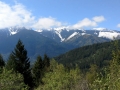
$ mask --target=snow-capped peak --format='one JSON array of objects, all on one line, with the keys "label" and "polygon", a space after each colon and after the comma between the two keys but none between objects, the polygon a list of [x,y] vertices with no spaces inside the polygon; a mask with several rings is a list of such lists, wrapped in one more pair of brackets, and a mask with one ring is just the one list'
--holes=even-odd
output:
[{"label": "snow-capped peak", "polygon": [[60,32],[63,30],[65,30],[69,31],[69,28],[67,27],[59,27],[57,28],[53,28],[53,30]]},{"label": "snow-capped peak", "polygon": [[59,28],[54,28],[54,30],[59,30],[57,31],[62,30],[68,28],[66,27],[57,27]]},{"label": "snow-capped peak", "polygon": [[13,35],[17,33],[19,28],[17,27],[10,27],[9,29],[10,35]]},{"label": "snow-capped peak", "polygon": [[[45,36],[55,39],[55,37],[57,41],[60,40],[59,42],[63,42],[64,41],[69,40],[75,37],[76,38],[77,38],[84,35],[94,35],[98,37],[102,37],[107,38],[112,40],[114,38],[120,38],[120,31],[117,31],[104,28],[94,28],[91,30],[77,29],[70,29],[70,27],[60,27],[56,28],[51,28],[45,31],[40,29],[41,30],[33,30],[40,33],[44,35]],[[12,28],[7,29],[9,28],[6,29],[8,33],[8,35],[13,35],[17,33],[21,30],[25,30],[23,29],[30,30],[22,27],[10,27]]]},{"label": "snow-capped peak", "polygon": [[103,31],[108,29],[105,28],[93,28],[93,30]]},{"label": "snow-capped peak", "polygon": [[118,37],[119,35],[120,37],[120,33],[116,32],[99,32],[98,38],[99,37],[103,37],[113,40],[113,39]]},{"label": "snow-capped peak", "polygon": [[25,29],[25,27],[19,27],[15,26],[17,27],[12,27],[8,28],[8,30],[11,36],[12,35],[13,35],[17,33],[21,30]]},{"label": "snow-capped peak", "polygon": [[42,32],[44,30],[34,30],[37,32]]}]

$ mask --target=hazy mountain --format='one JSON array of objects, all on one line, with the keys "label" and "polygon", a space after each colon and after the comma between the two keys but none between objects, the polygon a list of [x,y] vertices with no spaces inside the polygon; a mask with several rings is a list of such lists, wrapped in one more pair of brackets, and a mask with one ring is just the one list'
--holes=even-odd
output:
[{"label": "hazy mountain", "polygon": [[87,45],[90,45],[94,43],[97,43],[109,41],[113,39],[113,37],[118,38],[120,37],[120,33],[119,31],[104,29],[96,28],[92,30],[70,29],[64,27],[62,28],[54,28],[47,30],[37,30],[27,29],[23,27],[14,27],[12,28],[0,29],[0,53],[4,54],[5,56],[9,55],[9,54],[14,48],[19,38],[20,39],[22,40],[24,45],[28,52],[28,55],[31,57],[36,57],[39,53],[42,57],[44,53],[49,54],[47,55],[51,57],[59,55],[66,52],[66,51],[79,47]]},{"label": "hazy mountain", "polygon": [[16,44],[19,39],[21,39],[22,40],[24,45],[28,52],[28,55],[31,57],[37,57],[35,56],[39,55],[43,56],[45,53],[49,55],[48,56],[52,57],[60,54],[65,52],[66,50],[65,48],[61,46],[56,42],[55,41],[40,34],[32,30],[28,30],[24,29],[25,30],[22,30],[15,34],[2,39],[0,43],[0,53],[5,54],[3,55],[7,55],[12,51],[13,51]]},{"label": "hazy mountain", "polygon": [[114,39],[112,38],[116,38],[119,39],[120,37],[120,32],[115,30],[110,30],[103,28],[95,28],[92,30],[75,29],[69,29],[64,27],[62,28],[54,28],[47,30],[37,30],[35,31],[45,36],[54,40],[59,43],[63,46],[69,50],[79,47],[87,45],[90,45],[94,43],[106,42],[112,40]]},{"label": "hazy mountain", "polygon": [[62,28],[54,28],[47,30],[36,30],[36,32],[38,32],[46,36],[47,37],[48,37],[55,40],[55,41],[60,42],[66,42],[71,39],[75,37],[77,37],[87,35],[95,36],[101,38],[99,37],[105,38],[111,40],[114,38],[112,37],[119,38],[120,36],[120,31],[106,29],[104,28],[94,28],[91,30],[76,29],[69,29],[64,27]]}]

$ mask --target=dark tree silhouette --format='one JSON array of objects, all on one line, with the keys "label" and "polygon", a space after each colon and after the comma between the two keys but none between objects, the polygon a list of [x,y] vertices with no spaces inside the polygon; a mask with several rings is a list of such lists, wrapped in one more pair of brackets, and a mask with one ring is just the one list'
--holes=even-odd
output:
[{"label": "dark tree silhouette", "polygon": [[[30,62],[28,57],[27,56],[27,50],[25,49],[23,44],[21,40],[18,40],[18,43],[17,43],[15,48],[13,52],[11,53],[7,64],[6,67],[9,67],[10,66],[10,68],[16,71],[17,72],[22,74],[24,78],[24,83],[30,86],[31,88],[32,86],[32,79],[30,66]],[[11,67],[10,64],[12,65]]]},{"label": "dark tree silhouette", "polygon": [[35,80],[35,85],[38,86],[41,82],[42,84],[43,71],[43,62],[40,55],[39,57],[38,55],[36,62],[35,61],[34,65],[32,69]]}]

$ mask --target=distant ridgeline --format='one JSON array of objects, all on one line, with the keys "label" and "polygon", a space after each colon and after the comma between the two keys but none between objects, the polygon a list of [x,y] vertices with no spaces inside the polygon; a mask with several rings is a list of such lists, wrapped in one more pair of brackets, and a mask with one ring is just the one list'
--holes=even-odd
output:
[{"label": "distant ridgeline", "polygon": [[80,47],[88,45],[91,45],[96,43],[107,42],[113,40],[113,37],[117,38],[115,39],[120,39],[120,31],[105,29],[96,29],[96,28],[92,30],[84,30],[78,29],[60,28],[55,28],[48,30],[36,30],[28,29],[24,27],[14,27],[12,28],[0,29],[0,53],[4,56],[2,57],[6,57],[6,59],[14,48],[15,45],[19,39],[24,43],[25,47],[26,48],[28,52],[28,57],[29,55],[30,59],[35,60],[35,59],[39,54],[42,56],[44,56],[45,52],[49,57],[54,57],[64,53],[70,50]]},{"label": "distant ridgeline", "polygon": [[[91,66],[89,65],[96,64],[99,68],[100,66],[100,68],[108,65],[110,60],[112,59],[112,52],[116,47],[114,46],[114,42],[116,41],[110,41],[112,42],[107,42],[103,43],[90,45],[81,47],[70,51],[57,57],[54,58],[58,61],[58,62],[63,64],[68,67],[73,67],[77,65],[82,69],[87,69]],[[120,46],[120,40],[118,40],[118,46]]]}]

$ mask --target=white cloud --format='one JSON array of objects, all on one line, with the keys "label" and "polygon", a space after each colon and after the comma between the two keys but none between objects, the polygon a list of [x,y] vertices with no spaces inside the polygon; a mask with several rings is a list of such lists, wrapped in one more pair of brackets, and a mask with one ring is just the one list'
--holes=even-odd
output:
[{"label": "white cloud", "polygon": [[85,18],[77,23],[71,26],[73,28],[78,29],[86,27],[94,27],[98,26],[98,23],[104,21],[106,19],[102,16],[96,16],[91,19],[93,20],[88,19],[90,18]]},{"label": "white cloud", "polygon": [[104,16],[95,16],[94,18],[93,16],[93,20],[96,22],[101,22],[105,20]]},{"label": "white cloud", "polygon": [[48,29],[54,27],[58,27],[62,26],[62,23],[51,17],[47,17],[49,18],[40,18],[33,26],[34,28],[39,29]]},{"label": "white cloud", "polygon": [[[35,16],[33,16],[31,12],[25,8],[25,6],[19,3],[15,3],[15,5],[12,5],[12,6],[1,1],[0,2],[0,28],[4,28],[18,26],[24,26],[29,28],[40,29],[48,29],[54,27],[59,27],[66,26],[66,28],[68,24],[58,21],[54,18],[50,17],[44,17],[40,18],[37,20],[36,21]],[[102,16],[98,16],[94,17],[92,19],[86,18],[85,18],[77,23],[73,25],[69,25],[68,27],[73,28],[77,29],[75,28],[93,27],[96,27],[100,21],[101,22],[105,20],[106,19]]]},{"label": "white cloud", "polygon": [[11,6],[5,3],[0,1],[0,28],[3,28],[15,26],[29,26],[30,23],[34,21],[34,16],[32,16],[31,12],[30,12],[27,10],[25,8],[22,4],[18,4]]},{"label": "white cloud", "polygon": [[4,28],[18,26],[22,26],[38,29],[47,29],[53,27],[59,27],[63,24],[62,23],[58,21],[54,18],[50,17],[39,18],[38,20],[35,20],[35,16],[33,16],[31,12],[26,9],[25,6],[21,5],[23,4],[17,3],[15,5],[11,6],[5,3],[0,1],[0,28]]},{"label": "white cloud", "polygon": [[120,24],[119,24],[116,26],[120,28]]},{"label": "white cloud", "polygon": [[93,27],[97,26],[97,23],[94,21],[89,20],[91,19],[86,18],[82,20],[72,26],[72,28],[76,28],[74,29],[78,28],[89,27]]}]

